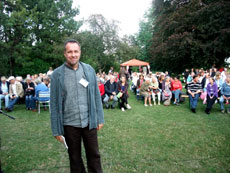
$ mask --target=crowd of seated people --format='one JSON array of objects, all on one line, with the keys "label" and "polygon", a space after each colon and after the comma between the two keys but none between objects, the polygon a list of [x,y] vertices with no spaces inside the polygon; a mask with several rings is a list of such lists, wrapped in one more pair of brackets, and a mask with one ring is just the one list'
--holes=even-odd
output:
[{"label": "crowd of seated people", "polygon": [[[50,67],[49,74],[50,75],[40,73],[39,75],[35,74],[36,75],[27,75],[25,81],[22,77],[18,76],[17,77],[11,76],[8,79],[4,76],[1,77],[0,86],[0,110],[6,110],[4,111],[12,112],[14,109],[14,105],[18,103],[25,103],[25,106],[26,110],[30,110],[34,112],[38,112],[37,111],[36,107],[40,91],[49,91],[50,78],[48,77],[52,74],[51,70],[52,70]],[[5,106],[4,109],[2,107],[2,103],[3,101]],[[42,98],[47,100],[50,98]],[[43,109],[47,109],[46,107]]]},{"label": "crowd of seated people", "polygon": [[[134,72],[131,74],[123,68],[119,72],[115,72],[112,67],[108,73],[97,73],[97,80],[102,102],[106,109],[114,109],[118,106],[122,112],[127,109],[131,109],[131,107],[128,103],[129,93],[128,95],[129,86],[136,96],[138,100],[144,100],[144,106],[161,105],[161,102],[165,106],[174,105],[179,106],[184,97],[189,97],[190,110],[195,114],[199,98],[203,99],[203,104],[206,104],[206,108],[204,111],[209,115],[214,104],[219,102],[221,113],[230,113],[230,77],[226,68],[219,70],[213,68],[209,70],[199,69],[186,69],[182,76],[177,76],[171,77],[166,71],[165,73],[159,72],[154,73],[150,72],[146,73],[140,72]],[[8,79],[2,75],[0,83],[0,108],[2,111],[2,102],[4,102],[5,110],[9,112],[13,110],[16,103],[24,100],[26,109],[36,112],[36,104],[40,91],[49,91],[49,78],[52,73],[52,67],[47,74],[43,74],[27,75],[24,81],[21,77],[16,77],[10,76]],[[181,81],[184,81],[184,89]]]}]

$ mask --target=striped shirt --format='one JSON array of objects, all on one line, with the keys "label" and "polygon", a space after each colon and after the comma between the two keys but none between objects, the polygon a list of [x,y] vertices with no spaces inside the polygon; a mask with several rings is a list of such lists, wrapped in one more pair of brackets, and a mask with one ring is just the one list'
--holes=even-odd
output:
[{"label": "striped shirt", "polygon": [[202,88],[202,84],[198,82],[196,84],[194,81],[188,84],[188,90],[189,90],[193,93],[197,92],[199,89],[201,92]]}]

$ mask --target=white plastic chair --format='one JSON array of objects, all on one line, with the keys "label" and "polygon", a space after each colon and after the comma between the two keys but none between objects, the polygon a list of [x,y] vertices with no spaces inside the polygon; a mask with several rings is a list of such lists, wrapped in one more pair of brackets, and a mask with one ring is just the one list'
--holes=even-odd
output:
[{"label": "white plastic chair", "polygon": [[50,108],[50,92],[48,91],[41,91],[39,92],[38,103],[38,112],[40,115],[40,108],[43,107],[48,107],[49,110]]}]

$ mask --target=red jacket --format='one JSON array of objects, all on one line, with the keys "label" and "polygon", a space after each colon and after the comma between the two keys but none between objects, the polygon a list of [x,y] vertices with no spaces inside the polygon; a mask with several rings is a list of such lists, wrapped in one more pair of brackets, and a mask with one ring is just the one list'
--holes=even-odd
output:
[{"label": "red jacket", "polygon": [[99,85],[99,89],[100,93],[101,96],[105,94],[105,91],[104,84],[100,83]]},{"label": "red jacket", "polygon": [[171,90],[174,91],[180,89],[178,90],[182,90],[182,85],[181,81],[178,80],[177,82],[173,80],[171,82]]}]

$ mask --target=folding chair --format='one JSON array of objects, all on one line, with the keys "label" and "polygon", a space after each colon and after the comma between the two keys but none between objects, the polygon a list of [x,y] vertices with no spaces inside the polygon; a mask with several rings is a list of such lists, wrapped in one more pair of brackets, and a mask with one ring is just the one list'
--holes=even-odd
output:
[{"label": "folding chair", "polygon": [[42,107],[46,107],[47,106],[49,110],[50,106],[50,92],[48,91],[41,91],[39,92],[38,103],[38,112],[40,115],[40,108]]}]

